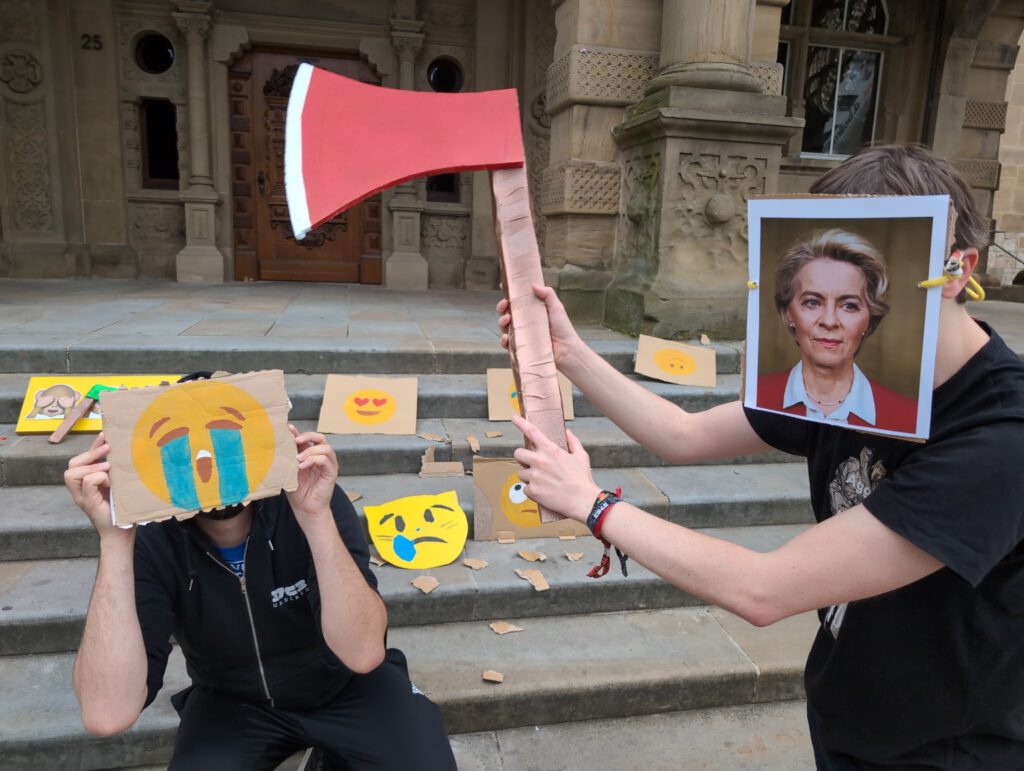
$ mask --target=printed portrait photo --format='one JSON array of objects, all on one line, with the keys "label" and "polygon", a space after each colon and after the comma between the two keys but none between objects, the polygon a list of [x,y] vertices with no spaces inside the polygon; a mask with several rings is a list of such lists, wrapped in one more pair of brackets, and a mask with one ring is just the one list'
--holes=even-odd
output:
[{"label": "printed portrait photo", "polygon": [[754,285],[749,300],[745,400],[747,406],[857,430],[920,439],[928,437],[940,288],[920,289],[917,282],[940,275],[947,255],[949,204],[946,196],[873,198],[764,198],[750,202],[750,278]]}]

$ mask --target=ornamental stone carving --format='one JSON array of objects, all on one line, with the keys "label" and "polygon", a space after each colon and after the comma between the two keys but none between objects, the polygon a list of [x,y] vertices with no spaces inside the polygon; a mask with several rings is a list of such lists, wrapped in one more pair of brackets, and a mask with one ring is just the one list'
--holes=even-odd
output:
[{"label": "ornamental stone carving", "polygon": [[471,2],[444,0],[428,0],[423,3],[422,17],[430,29],[430,33],[473,35],[475,27],[475,5]]},{"label": "ornamental stone carving", "polygon": [[1007,102],[967,101],[965,110],[964,127],[1004,131],[1006,126],[1007,110]]},{"label": "ornamental stone carving", "polygon": [[624,159],[622,170],[624,189],[623,207],[621,212],[620,231],[621,245],[617,252],[622,259],[630,263],[635,273],[650,273],[657,264],[657,212],[659,207],[661,179],[661,152],[654,151],[640,154],[632,154]]},{"label": "ornamental stone carving", "polygon": [[40,30],[38,20],[39,5],[38,0],[0,0],[0,44],[11,42],[29,43],[38,44],[40,40]]},{"label": "ornamental stone carving", "polygon": [[195,45],[201,45],[205,42],[210,26],[210,18],[204,14],[181,13],[173,13],[172,15],[178,28],[184,33],[190,46]]},{"label": "ornamental stone carving", "polygon": [[53,201],[51,193],[51,177],[47,144],[46,117],[42,102],[24,104],[6,102],[5,109],[7,118],[6,145],[6,155],[9,187],[11,194],[11,220],[15,230],[29,232],[52,232],[54,228]]},{"label": "ornamental stone carving", "polygon": [[621,170],[619,164],[577,160],[571,160],[548,168],[544,171],[542,188],[541,211],[546,215],[567,213],[574,214],[617,214],[619,209]]},{"label": "ornamental stone carving", "polygon": [[416,0],[394,0],[392,7],[392,18],[403,20],[416,20]]},{"label": "ornamental stone carving", "polygon": [[999,188],[1000,166],[999,161],[994,159],[970,158],[953,159],[953,164],[971,187],[982,189],[995,190]]},{"label": "ornamental stone carving", "polygon": [[393,47],[400,61],[405,62],[414,62],[423,47],[424,35],[419,33],[393,33],[392,36]]},{"label": "ornamental stone carving", "polygon": [[742,155],[721,155],[710,153],[684,153],[678,158],[676,191],[666,203],[671,221],[673,238],[709,243],[714,242],[723,246],[714,250],[712,263],[717,269],[743,262],[747,256],[747,202],[750,196],[765,193],[767,159]]},{"label": "ornamental stone carving", "polygon": [[578,45],[573,47],[552,63],[548,72],[548,110],[552,114],[576,103],[602,104],[623,106],[633,104],[643,99],[645,86],[658,72],[659,56],[655,53],[648,53],[619,49],[588,47]]},{"label": "ornamental stone carving", "polygon": [[782,63],[759,61],[750,63],[750,69],[752,73],[761,85],[763,94],[777,96],[782,94],[782,88],[784,69]]},{"label": "ornamental stone carving", "polygon": [[979,40],[976,45],[972,63],[974,66],[995,69],[1012,70],[1015,66],[1019,49],[1019,45],[998,43],[993,41]]},{"label": "ornamental stone carving", "polygon": [[177,248],[184,244],[185,230],[184,209],[178,204],[148,204],[134,203],[130,205],[131,242],[155,242],[169,244]]},{"label": "ornamental stone carving", "polygon": [[13,94],[24,95],[31,92],[42,83],[43,77],[42,66],[31,53],[23,50],[12,50],[6,54],[0,62],[0,80]]},{"label": "ornamental stone carving", "polygon": [[465,255],[469,240],[469,219],[464,216],[449,216],[424,214],[421,218],[421,242],[424,253]]}]

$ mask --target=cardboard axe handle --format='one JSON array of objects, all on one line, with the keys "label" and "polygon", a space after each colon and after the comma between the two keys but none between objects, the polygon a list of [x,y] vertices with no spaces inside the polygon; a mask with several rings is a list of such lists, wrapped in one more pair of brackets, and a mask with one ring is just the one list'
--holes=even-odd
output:
[{"label": "cardboard axe handle", "polygon": [[[567,450],[564,420],[548,320],[546,306],[533,292],[532,286],[544,284],[539,251],[530,206],[527,172],[524,165],[516,168],[496,170],[491,175],[495,206],[496,234],[501,255],[502,283],[509,305],[511,320],[508,351],[524,418],[560,447]],[[541,522],[551,522],[563,518],[541,506]]]},{"label": "cardboard axe handle", "polygon": [[62,442],[78,420],[90,413],[97,400],[85,396],[75,405],[69,414],[53,432],[48,439],[48,443],[57,444]]}]

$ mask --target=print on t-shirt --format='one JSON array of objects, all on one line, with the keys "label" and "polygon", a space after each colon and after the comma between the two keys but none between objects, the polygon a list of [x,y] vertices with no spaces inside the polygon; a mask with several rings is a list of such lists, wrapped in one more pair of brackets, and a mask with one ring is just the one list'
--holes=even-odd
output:
[{"label": "print on t-shirt", "polygon": [[[887,473],[882,461],[871,464],[873,450],[867,446],[861,450],[859,458],[850,457],[838,466],[833,480],[829,484],[829,497],[833,516],[861,503],[878,485]],[[844,620],[848,603],[830,606],[823,623],[835,639]]]}]

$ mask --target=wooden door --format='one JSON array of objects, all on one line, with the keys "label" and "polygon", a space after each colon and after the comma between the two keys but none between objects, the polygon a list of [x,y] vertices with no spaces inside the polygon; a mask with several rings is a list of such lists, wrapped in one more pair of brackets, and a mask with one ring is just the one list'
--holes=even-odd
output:
[{"label": "wooden door", "polygon": [[369,67],[356,57],[308,55],[258,50],[247,53],[230,71],[233,202],[235,229],[235,277],[239,280],[286,280],[350,282],[380,284],[382,279],[380,240],[381,226],[381,204],[379,194],[343,212],[309,232],[302,240],[296,241],[290,224],[284,185],[284,136],[287,102],[298,63],[305,62],[365,82],[376,82]]}]

